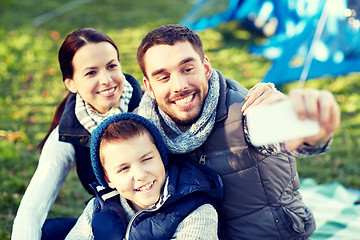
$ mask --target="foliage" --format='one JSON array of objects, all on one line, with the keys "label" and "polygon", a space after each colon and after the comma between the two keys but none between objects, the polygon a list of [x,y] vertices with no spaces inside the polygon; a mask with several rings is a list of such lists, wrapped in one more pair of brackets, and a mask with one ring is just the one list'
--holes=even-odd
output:
[{"label": "foliage", "polygon": [[[35,25],[34,18],[58,8],[73,1],[3,0],[0,3],[0,83],[2,87],[0,91],[0,161],[0,176],[2,183],[0,187],[0,239],[9,239],[13,220],[24,192],[37,166],[39,154],[36,147],[46,133],[56,106],[64,96],[65,90],[57,61],[57,53],[61,43],[67,34],[81,27],[93,27],[105,32],[118,44],[123,70],[141,81],[142,75],[136,61],[136,49],[143,36],[150,30],[162,24],[176,23],[191,9],[194,1],[174,0],[170,1],[162,0],[142,1],[116,0],[92,1],[57,16],[41,24]],[[336,134],[330,153],[308,159],[297,160],[300,177],[314,177],[318,183],[338,181],[349,187],[360,189],[360,167],[356,157],[360,155],[359,137],[360,131],[360,104],[358,75],[349,75],[345,77],[307,81],[307,87],[332,90],[341,106],[343,122],[341,128]],[[247,50],[248,45],[261,43],[264,39],[239,28],[235,21],[200,33],[206,53],[210,59],[213,67],[222,71],[225,76],[236,79],[246,87],[250,87],[261,80],[271,63],[267,60],[250,55]],[[54,205],[49,213],[49,217],[70,216],[79,216],[89,195],[85,191],[77,178],[75,171],[71,171]],[[288,84],[281,89],[286,93],[296,84]]]}]

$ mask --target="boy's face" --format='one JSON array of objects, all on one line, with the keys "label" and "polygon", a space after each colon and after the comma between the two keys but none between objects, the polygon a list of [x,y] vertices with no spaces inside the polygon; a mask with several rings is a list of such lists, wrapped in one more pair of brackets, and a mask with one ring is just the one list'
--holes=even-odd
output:
[{"label": "boy's face", "polygon": [[159,107],[179,125],[190,125],[200,116],[203,106],[204,101],[207,95],[209,86],[208,82],[210,78],[212,69],[208,58],[201,59],[199,55],[188,41],[177,42],[173,45],[157,45],[150,48],[146,53],[144,57],[147,78],[144,78],[144,84],[147,90],[156,101]]},{"label": "boy's face", "polygon": [[112,142],[105,145],[101,150],[101,154],[104,160],[103,166],[107,175],[105,178],[111,188],[115,188],[125,198],[131,201],[135,210],[147,209],[158,201],[165,181],[165,169],[161,157],[155,144],[150,139],[148,133],[145,133],[120,142]]}]

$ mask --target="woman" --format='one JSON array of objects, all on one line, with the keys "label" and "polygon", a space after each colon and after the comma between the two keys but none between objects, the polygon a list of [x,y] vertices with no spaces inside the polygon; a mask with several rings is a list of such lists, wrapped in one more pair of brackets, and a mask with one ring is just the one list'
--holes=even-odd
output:
[{"label": "woman", "polygon": [[14,222],[12,234],[12,239],[41,239],[64,239],[77,220],[71,218],[49,219],[44,223],[49,210],[53,204],[72,166],[76,165],[79,178],[84,187],[90,194],[95,195],[88,184],[95,182],[96,178],[92,169],[89,153],[90,133],[107,117],[115,114],[134,110],[139,104],[142,94],[138,81],[131,76],[122,73],[117,45],[107,35],[94,29],[80,29],[68,35],[59,50],[59,62],[65,84],[69,91],[67,95],[58,106],[48,134],[39,146],[42,150],[37,169],[23,197]]}]

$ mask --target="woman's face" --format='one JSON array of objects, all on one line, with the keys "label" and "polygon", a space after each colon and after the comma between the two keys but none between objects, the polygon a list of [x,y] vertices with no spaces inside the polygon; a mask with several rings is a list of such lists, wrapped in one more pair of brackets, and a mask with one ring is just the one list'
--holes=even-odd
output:
[{"label": "woman's face", "polygon": [[116,49],[108,42],[102,42],[98,43],[92,43],[85,45],[78,50],[75,54],[72,62],[74,70],[73,79],[65,79],[65,84],[70,91],[74,93],[79,93],[83,100],[89,104],[100,113],[105,113],[112,107],[118,104],[124,87],[124,77],[118,57]]}]

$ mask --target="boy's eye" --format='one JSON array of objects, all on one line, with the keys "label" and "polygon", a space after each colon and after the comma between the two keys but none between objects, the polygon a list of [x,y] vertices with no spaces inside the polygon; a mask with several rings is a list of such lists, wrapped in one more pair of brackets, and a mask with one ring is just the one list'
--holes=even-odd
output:
[{"label": "boy's eye", "polygon": [[152,160],[154,158],[152,157],[149,157],[145,158],[141,161],[144,163],[145,163]]},{"label": "boy's eye", "polygon": [[118,173],[124,172],[130,168],[128,167],[124,167],[120,168],[117,172]]}]

